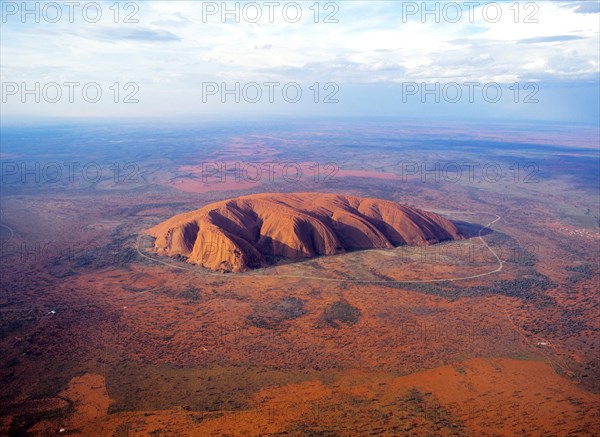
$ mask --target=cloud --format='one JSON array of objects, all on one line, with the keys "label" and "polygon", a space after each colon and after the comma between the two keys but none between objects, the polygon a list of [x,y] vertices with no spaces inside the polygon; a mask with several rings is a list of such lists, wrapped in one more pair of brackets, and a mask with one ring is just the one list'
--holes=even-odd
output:
[{"label": "cloud", "polygon": [[584,14],[595,14],[600,13],[600,3],[595,0],[587,1],[574,2],[567,4],[562,7],[571,8],[575,13]]},{"label": "cloud", "polygon": [[[201,2],[179,1],[175,8],[171,2],[139,2],[138,23],[113,22],[113,17],[106,12],[101,22],[22,23],[17,19],[2,25],[2,79],[8,81],[93,81],[107,83],[140,83],[142,102],[169,99],[183,105],[174,95],[200,95],[202,81],[237,82],[293,81],[304,84],[337,82],[342,90],[363,84],[390,86],[403,82],[465,82],[469,81],[509,83],[543,80],[597,81],[599,68],[598,49],[599,40],[598,17],[589,2],[538,2],[539,10],[521,8],[520,21],[515,23],[513,2],[497,2],[503,8],[502,19],[496,23],[483,19],[481,8],[475,8],[473,21],[465,11],[462,21],[454,23],[431,18],[403,21],[400,8],[393,2],[339,2],[338,23],[316,23],[309,3],[305,3],[303,19],[295,24],[283,20],[280,7],[272,22],[223,22],[220,14],[203,19]],[[150,104],[141,103],[134,108],[151,111]],[[523,22],[526,17],[535,18],[538,22]],[[102,3],[108,12],[111,3]]]},{"label": "cloud", "polygon": [[522,44],[526,44],[547,43],[569,41],[583,39],[583,37],[574,35],[558,35],[554,36],[547,36],[530,38],[518,40],[517,43]]},{"label": "cloud", "polygon": [[157,30],[146,28],[131,29],[127,28],[120,28],[116,29],[112,29],[104,31],[96,32],[94,36],[100,40],[116,42],[121,41],[155,42],[173,42],[182,40],[178,36],[168,31],[162,30]]},{"label": "cloud", "polygon": [[157,20],[151,23],[155,25],[168,27],[169,26],[174,26],[178,27],[184,25],[190,24],[192,22],[184,15],[180,13],[176,12],[177,13],[173,13],[166,19],[162,17]]},{"label": "cloud", "polygon": [[392,62],[378,61],[373,63],[359,66],[359,69],[363,71],[381,72],[388,71],[404,72],[406,70],[400,64]]}]

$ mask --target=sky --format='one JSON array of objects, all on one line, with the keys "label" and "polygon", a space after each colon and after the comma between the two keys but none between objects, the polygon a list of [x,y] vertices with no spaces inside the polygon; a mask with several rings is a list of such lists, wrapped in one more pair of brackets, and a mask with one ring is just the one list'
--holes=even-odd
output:
[{"label": "sky", "polygon": [[600,116],[599,77],[600,65],[599,10],[598,1],[488,2],[316,1],[304,2],[189,2],[185,1],[81,2],[71,8],[64,2],[23,2],[2,1],[0,29],[2,100],[2,121],[57,117],[243,118],[248,117],[372,116],[477,120],[509,119],[572,122],[596,124]]}]

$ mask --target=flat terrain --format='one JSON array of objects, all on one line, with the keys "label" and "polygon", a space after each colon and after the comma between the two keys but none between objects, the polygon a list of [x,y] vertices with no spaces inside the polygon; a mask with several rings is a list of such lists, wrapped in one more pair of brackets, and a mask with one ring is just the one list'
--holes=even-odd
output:
[{"label": "flat terrain", "polygon": [[[544,435],[599,435],[600,412],[599,225],[597,132],[570,126],[429,126],[401,123],[318,122],[274,125],[120,126],[89,125],[2,129],[0,313],[0,435],[48,435],[59,431],[84,435]],[[451,220],[471,238],[430,246],[367,250],[277,265],[244,273],[221,274],[152,252],[153,239],[143,232],[173,216],[216,201],[251,193],[311,191],[381,198],[434,212]]]}]

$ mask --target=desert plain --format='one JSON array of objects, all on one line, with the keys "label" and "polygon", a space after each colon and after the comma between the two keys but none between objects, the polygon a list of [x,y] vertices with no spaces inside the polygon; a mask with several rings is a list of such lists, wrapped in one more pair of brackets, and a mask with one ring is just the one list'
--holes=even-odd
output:
[{"label": "desert plain", "polygon": [[[596,435],[600,434],[599,300],[599,225],[597,131],[571,126],[440,125],[434,128],[417,122],[332,122],[270,124],[118,125],[87,124],[36,128],[3,127],[0,235],[2,245],[0,273],[0,435],[225,435],[236,436],[457,435]],[[155,239],[146,231],[174,217],[223,200],[262,193],[314,193],[375,198],[434,213],[452,222],[465,238],[428,245],[375,248],[287,262],[283,260],[245,271],[224,273],[156,252]]]}]

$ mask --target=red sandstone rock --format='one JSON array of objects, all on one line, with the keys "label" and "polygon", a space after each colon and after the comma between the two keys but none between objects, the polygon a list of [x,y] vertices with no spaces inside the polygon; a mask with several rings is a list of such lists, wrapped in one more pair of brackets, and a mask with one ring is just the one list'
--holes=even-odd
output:
[{"label": "red sandstone rock", "polygon": [[267,193],[240,197],[211,204],[195,211],[178,215],[147,231],[156,238],[155,247],[159,254],[170,256],[184,256],[188,262],[216,270],[237,272],[268,265],[268,257],[277,257],[298,260],[362,249],[390,248],[402,245],[427,245],[461,238],[457,229],[452,222],[438,215],[384,200],[332,194],[313,193],[271,194]]}]

